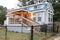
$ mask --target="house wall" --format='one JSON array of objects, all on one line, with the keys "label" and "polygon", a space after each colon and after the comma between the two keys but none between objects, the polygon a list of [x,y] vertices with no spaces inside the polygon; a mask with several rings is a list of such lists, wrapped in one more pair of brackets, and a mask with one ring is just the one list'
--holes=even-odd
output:
[{"label": "house wall", "polygon": [[[36,22],[40,23],[41,24],[45,24],[43,23],[48,24],[48,16],[47,11],[40,11],[38,12],[33,16],[36,18]],[[39,17],[41,18],[39,22],[38,20],[38,16]]]},{"label": "house wall", "polygon": [[[33,16],[35,17],[37,22],[41,24],[45,24],[43,23],[48,24],[53,24],[53,10],[49,9],[46,10],[42,12],[42,11],[35,12],[37,13]],[[41,21],[38,21],[38,17],[41,17]],[[49,21],[49,17],[52,18],[52,21]],[[49,16],[49,14],[50,14],[50,15]],[[50,18],[50,20],[51,20],[51,19]]]},{"label": "house wall", "polygon": [[8,26],[7,29],[9,31],[18,32],[29,33],[30,33],[31,27],[27,27],[17,26]]}]

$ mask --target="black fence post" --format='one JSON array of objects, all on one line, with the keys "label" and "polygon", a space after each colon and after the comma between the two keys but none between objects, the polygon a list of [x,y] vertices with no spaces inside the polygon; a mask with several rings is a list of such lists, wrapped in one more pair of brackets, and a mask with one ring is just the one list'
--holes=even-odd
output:
[{"label": "black fence post", "polygon": [[56,28],[54,18],[56,16],[53,16],[53,30],[52,32],[53,34],[52,33],[53,37],[56,33]]},{"label": "black fence post", "polygon": [[46,26],[45,35],[47,35],[47,23]]},{"label": "black fence post", "polygon": [[7,26],[5,26],[5,40],[7,40]]},{"label": "black fence post", "polygon": [[53,23],[53,34],[55,32],[54,21]]},{"label": "black fence post", "polygon": [[31,26],[31,40],[33,40],[33,26]]},{"label": "black fence post", "polygon": [[59,24],[57,27],[57,33],[59,33]]},{"label": "black fence post", "polygon": [[45,40],[47,39],[47,24],[43,25],[46,27],[45,30]]}]

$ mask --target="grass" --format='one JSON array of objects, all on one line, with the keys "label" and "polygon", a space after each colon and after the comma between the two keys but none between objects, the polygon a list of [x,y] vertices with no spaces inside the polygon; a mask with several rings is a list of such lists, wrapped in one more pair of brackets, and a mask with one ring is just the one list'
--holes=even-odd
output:
[{"label": "grass", "polygon": [[[30,34],[26,33],[21,33],[11,32],[7,32],[7,40],[29,40],[30,38]],[[0,28],[0,40],[4,40],[5,38],[5,29],[4,28]]]},{"label": "grass", "polygon": [[0,40],[4,40],[5,38],[5,30],[4,29],[0,27]]},{"label": "grass", "polygon": [[[30,40],[30,33],[23,33],[11,32],[8,31],[7,34],[7,40]],[[46,37],[45,34],[46,33],[34,33],[33,39],[36,40],[44,40],[42,39]],[[1,27],[0,28],[0,40],[5,40],[5,28]],[[47,36],[50,35],[49,32]]]}]

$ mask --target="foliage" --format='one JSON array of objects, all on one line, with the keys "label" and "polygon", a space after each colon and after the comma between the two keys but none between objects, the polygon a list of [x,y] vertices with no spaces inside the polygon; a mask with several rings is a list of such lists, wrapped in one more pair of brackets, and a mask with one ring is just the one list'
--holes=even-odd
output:
[{"label": "foliage", "polygon": [[18,0],[23,3],[21,4],[24,6],[26,6],[26,0]]},{"label": "foliage", "polygon": [[0,6],[0,24],[3,24],[5,19],[5,16],[7,8],[2,6]]},{"label": "foliage", "polygon": [[54,13],[54,21],[60,21],[60,4],[58,3],[53,3]]},{"label": "foliage", "polygon": [[26,5],[26,2],[28,1],[24,0],[18,0],[23,3],[21,4],[24,6],[26,6],[28,4],[29,5],[34,4],[34,1],[33,0],[28,2]]},{"label": "foliage", "polygon": [[34,3],[35,2],[31,1],[27,4],[29,5],[34,4]]}]

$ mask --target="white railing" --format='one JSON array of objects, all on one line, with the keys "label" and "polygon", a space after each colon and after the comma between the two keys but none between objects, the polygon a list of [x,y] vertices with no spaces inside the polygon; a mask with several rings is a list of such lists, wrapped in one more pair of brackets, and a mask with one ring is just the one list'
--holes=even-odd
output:
[{"label": "white railing", "polygon": [[7,23],[7,20],[4,21],[4,26],[20,26],[22,25],[18,23],[14,24],[12,23]]},{"label": "white railing", "polygon": [[6,26],[23,26],[20,24],[9,24]]}]

